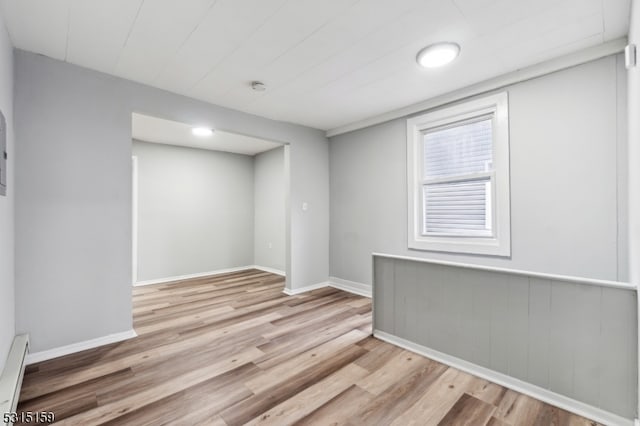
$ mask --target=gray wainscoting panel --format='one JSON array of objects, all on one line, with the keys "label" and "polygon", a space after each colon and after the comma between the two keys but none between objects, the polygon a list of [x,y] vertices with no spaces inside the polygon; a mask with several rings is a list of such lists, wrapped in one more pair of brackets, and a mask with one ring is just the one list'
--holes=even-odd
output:
[{"label": "gray wainscoting panel", "polygon": [[528,372],[529,349],[528,340],[528,333],[522,330],[528,330],[529,318],[529,307],[528,303],[529,295],[529,283],[528,278],[517,276],[508,276],[507,302],[508,304],[506,315],[509,321],[502,319],[506,326],[506,334],[505,338],[508,342],[507,353],[507,367],[506,374],[522,380],[526,380]]},{"label": "gray wainscoting panel", "polygon": [[382,284],[374,288],[377,294],[373,298],[373,303],[375,303],[374,310],[380,314],[373,319],[375,328],[387,330],[392,333],[395,333],[394,322],[391,316],[394,311],[393,306],[394,302],[393,285],[395,281],[394,276],[394,264],[391,259],[381,258],[375,264],[375,269],[374,274]]},{"label": "gray wainscoting panel", "polygon": [[418,344],[513,377],[626,418],[634,418],[636,413],[637,390],[635,385],[637,376],[637,311],[635,290],[602,286],[498,271],[492,271],[380,256],[374,257],[374,284],[373,288],[374,328]]}]

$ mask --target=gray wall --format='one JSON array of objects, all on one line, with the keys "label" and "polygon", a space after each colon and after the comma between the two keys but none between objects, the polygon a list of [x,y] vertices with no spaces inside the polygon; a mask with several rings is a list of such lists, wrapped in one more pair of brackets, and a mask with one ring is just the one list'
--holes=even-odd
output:
[{"label": "gray wall", "polygon": [[380,257],[375,257],[374,322],[376,329],[510,376],[627,418],[634,418],[636,410],[637,346],[636,291],[510,274]]},{"label": "gray wall", "polygon": [[[271,120],[220,107],[22,51],[15,51],[16,160],[16,312],[17,330],[31,333],[34,352],[131,329],[131,113],[135,112],[186,123],[195,123],[290,144],[290,182],[291,259],[287,269],[287,286],[295,288],[326,281],[328,276],[329,195],[328,174],[328,143],[322,131]],[[309,203],[310,209],[304,213],[299,206],[305,201]]]},{"label": "gray wall", "polygon": [[626,89],[623,59],[619,56],[613,56],[508,87],[510,120],[510,149],[512,258],[500,258],[407,250],[406,119],[401,119],[330,138],[330,177],[331,199],[330,276],[371,284],[371,252],[378,252],[585,277],[616,280],[627,280],[626,201],[626,141],[625,137]]},{"label": "gray wall", "polygon": [[13,114],[13,49],[0,11],[0,109],[5,117],[8,131],[7,136],[8,167],[7,182],[7,197],[0,196],[0,372],[2,371],[15,331],[14,288],[14,200],[15,194],[14,176],[15,162]]},{"label": "gray wall", "polygon": [[138,168],[138,281],[148,280],[217,270],[253,264],[254,206],[254,160],[252,156],[135,141],[131,152],[137,157]]},{"label": "gray wall", "polygon": [[284,271],[286,267],[286,240],[285,181],[284,146],[258,154],[254,158],[254,189],[255,193],[254,246],[254,264],[279,270]]}]

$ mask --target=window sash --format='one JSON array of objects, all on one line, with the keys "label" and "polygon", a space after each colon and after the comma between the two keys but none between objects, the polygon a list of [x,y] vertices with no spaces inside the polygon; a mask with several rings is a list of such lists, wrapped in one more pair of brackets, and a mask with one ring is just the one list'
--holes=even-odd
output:
[{"label": "window sash", "polygon": [[[462,238],[466,237],[473,238],[495,238],[496,234],[495,207],[495,171],[476,173],[445,178],[431,179],[423,179],[420,185],[416,188],[421,207],[421,235],[427,237],[447,237]],[[429,209],[438,210],[446,210],[445,208],[441,209],[429,207],[425,196],[424,189],[429,186],[448,184],[459,184],[475,182],[481,182],[484,181],[489,184],[489,189],[485,190],[483,211],[485,227],[489,224],[489,229],[478,230],[476,229],[463,229],[447,232],[440,232],[428,231],[427,226]],[[464,220],[462,216],[477,215],[476,213],[472,213],[464,212],[459,219]],[[456,205],[454,203],[449,210],[454,210]]]},{"label": "window sash", "polygon": [[[474,173],[493,170],[494,129],[495,125],[494,112],[478,114],[448,123],[427,128],[423,131],[420,162],[421,162],[422,178],[427,179],[448,178],[469,173]],[[433,140],[430,144],[426,138],[434,134],[464,127],[467,127],[466,137],[481,137],[473,140],[474,144],[460,144],[459,139],[450,139],[451,135],[440,136],[448,139],[444,141]],[[484,122],[489,122],[489,129],[477,128],[467,128],[471,125]],[[490,137],[486,139],[486,129]],[[430,152],[425,152],[429,144]],[[466,135],[464,133],[458,136]]]},{"label": "window sash", "polygon": [[[443,237],[482,239],[493,239],[496,235],[496,229],[494,209],[495,173],[493,166],[495,143],[495,115],[493,111],[489,113],[477,113],[458,120],[441,125],[429,127],[421,132],[422,139],[419,148],[418,166],[421,178],[416,184],[417,198],[421,206],[419,214],[419,234],[424,237],[445,238]],[[428,134],[480,122],[491,120],[491,160],[490,167],[487,171],[445,175],[443,176],[427,177],[427,158],[425,154],[426,143],[423,138]],[[489,225],[489,229],[472,229],[459,221],[464,219],[455,219],[460,227],[455,229],[452,218],[451,227],[442,227],[442,231],[429,230],[429,207],[425,193],[426,188],[430,186],[449,184],[462,184],[466,182],[484,181],[488,181],[489,186],[484,195],[484,226]],[[465,151],[472,156],[474,152]],[[464,160],[459,163],[464,164]],[[448,167],[443,164],[443,168]]]}]

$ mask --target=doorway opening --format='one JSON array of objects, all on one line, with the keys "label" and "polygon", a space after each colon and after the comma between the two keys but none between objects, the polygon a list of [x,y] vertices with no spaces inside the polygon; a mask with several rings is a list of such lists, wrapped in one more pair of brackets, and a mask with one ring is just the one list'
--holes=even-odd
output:
[{"label": "doorway opening", "polygon": [[290,269],[289,218],[289,146],[286,144],[204,126],[200,123],[182,123],[135,113],[132,117],[132,280],[134,287],[231,272],[254,268],[285,276]]}]

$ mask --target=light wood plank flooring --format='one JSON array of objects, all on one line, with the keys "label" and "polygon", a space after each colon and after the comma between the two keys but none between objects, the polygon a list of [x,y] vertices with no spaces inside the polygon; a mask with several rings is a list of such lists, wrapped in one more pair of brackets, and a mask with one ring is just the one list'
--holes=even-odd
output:
[{"label": "light wood plank flooring", "polygon": [[371,305],[368,299],[330,288],[322,289],[296,296],[283,295],[283,277],[255,270],[160,285],[133,288],[134,325],[138,338],[28,366],[18,409],[26,411],[54,411],[58,424],[73,425],[205,425],[289,425],[336,425],[340,424],[383,425],[591,425],[595,423],[371,337]]}]

